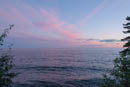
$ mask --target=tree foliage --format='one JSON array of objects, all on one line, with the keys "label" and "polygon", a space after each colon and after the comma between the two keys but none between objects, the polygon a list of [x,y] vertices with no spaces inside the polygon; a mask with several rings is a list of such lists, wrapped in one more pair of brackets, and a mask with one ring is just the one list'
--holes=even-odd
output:
[{"label": "tree foliage", "polygon": [[[13,73],[9,71],[13,68],[14,65],[13,62],[13,56],[12,56],[7,53],[5,53],[3,54],[1,49],[0,52],[1,50],[0,55],[0,87],[8,87],[12,82],[12,77],[13,79],[16,75],[16,73]],[[14,25],[10,25],[10,27],[4,30],[4,31],[0,36],[0,47],[2,50],[2,47],[4,44],[4,39],[8,36],[6,35],[10,32],[8,31],[11,30],[13,26]],[[11,50],[10,47],[9,49]]]},{"label": "tree foliage", "polygon": [[[119,54],[121,55],[119,57],[114,60],[114,67],[111,73],[110,72],[110,76],[105,75],[104,77],[104,81],[102,85],[100,86],[103,87],[130,87],[130,36],[128,36],[123,39],[121,39],[121,41],[125,41],[126,42],[123,47],[124,47],[124,51],[123,49]],[[125,19],[129,22],[125,24],[123,24],[125,30],[126,29],[128,30],[122,32],[126,34],[130,33],[130,17],[128,17]]]}]

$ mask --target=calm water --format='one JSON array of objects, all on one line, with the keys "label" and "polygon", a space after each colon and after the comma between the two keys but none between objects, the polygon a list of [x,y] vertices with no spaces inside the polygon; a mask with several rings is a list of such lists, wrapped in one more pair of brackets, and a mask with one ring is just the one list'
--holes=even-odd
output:
[{"label": "calm water", "polygon": [[88,48],[84,49],[80,48],[71,48],[73,49],[67,48],[58,48],[54,49],[18,49],[13,51],[15,56],[15,62],[14,60],[16,67],[15,66],[14,70],[20,73],[14,80],[16,83],[23,84],[22,86],[33,87],[78,87],[96,87],[98,81],[102,78],[102,74],[106,73],[109,70],[113,67],[113,63],[112,60],[116,57],[118,56],[118,52],[122,49],[110,49],[103,48],[98,49],[94,48],[92,49]]}]

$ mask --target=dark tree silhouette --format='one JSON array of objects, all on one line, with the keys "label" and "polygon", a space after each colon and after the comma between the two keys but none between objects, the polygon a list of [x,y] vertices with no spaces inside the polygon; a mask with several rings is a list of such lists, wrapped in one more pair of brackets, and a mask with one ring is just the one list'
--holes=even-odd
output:
[{"label": "dark tree silhouette", "polygon": [[[126,42],[123,47],[124,47],[124,50],[119,53],[120,55],[119,57],[114,60],[114,67],[111,73],[110,72],[110,76],[106,76],[105,74],[104,81],[104,83],[100,86],[103,87],[130,87],[130,36],[128,36],[123,39],[120,40],[122,41],[126,41]],[[125,24],[123,24],[125,30],[126,29],[128,30],[122,32],[126,34],[130,33],[130,17],[128,17],[125,19],[129,22]]]},{"label": "dark tree silhouette", "polygon": [[[13,56],[9,55],[11,54],[5,53],[3,55],[2,51],[3,53],[2,47],[4,44],[4,39],[8,36],[6,35],[10,32],[8,31],[11,30],[13,26],[14,25],[10,25],[10,27],[4,30],[4,31],[0,36],[0,46],[1,50],[0,51],[1,51],[0,56],[0,87],[6,87],[10,86],[10,85],[12,82],[12,77],[13,79],[16,75],[16,73],[13,73],[9,71],[13,68],[14,65],[13,62]],[[11,50],[10,46],[9,49],[10,50]]]}]

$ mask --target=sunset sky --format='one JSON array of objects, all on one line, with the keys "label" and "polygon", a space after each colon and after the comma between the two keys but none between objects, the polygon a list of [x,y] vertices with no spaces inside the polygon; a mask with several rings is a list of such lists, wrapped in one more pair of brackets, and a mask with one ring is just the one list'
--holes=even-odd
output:
[{"label": "sunset sky", "polygon": [[122,24],[128,22],[124,20],[128,16],[130,16],[130,0],[0,0],[0,26],[1,32],[0,30],[1,33],[3,28],[4,29],[8,27],[8,25],[13,24],[15,25],[13,29],[11,30],[8,38],[6,42],[13,43],[15,48],[43,48],[74,47],[86,47],[100,48],[108,47],[106,48],[120,47],[123,45],[122,44],[119,40],[126,36],[122,33],[123,29],[123,28]]}]

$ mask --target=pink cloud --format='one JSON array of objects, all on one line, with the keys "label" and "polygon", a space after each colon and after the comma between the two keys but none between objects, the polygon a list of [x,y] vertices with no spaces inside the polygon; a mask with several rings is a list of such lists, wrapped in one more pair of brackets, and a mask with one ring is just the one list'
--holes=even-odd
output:
[{"label": "pink cloud", "polygon": [[[45,43],[46,42],[52,44],[62,45],[73,46],[90,46],[90,45],[98,47],[120,47],[123,44],[118,43],[105,43],[98,41],[94,40],[88,41],[90,40],[76,40],[84,37],[84,33],[82,33],[75,30],[79,30],[76,25],[66,23],[65,21],[61,21],[58,16],[57,16],[55,12],[51,11],[48,11],[44,9],[40,9],[36,10],[30,6],[28,5],[24,5],[26,6],[21,9],[28,13],[23,13],[22,11],[17,8],[13,7],[8,8],[9,11],[8,11],[4,9],[0,9],[0,14],[3,18],[3,15],[6,22],[10,24],[13,21],[17,27],[13,34],[14,38],[15,37],[21,38],[25,40],[38,41],[41,43]],[[50,38],[49,39],[46,35],[45,37],[40,34],[36,32],[34,33],[32,28],[35,28],[35,31],[40,31],[40,33],[50,32],[51,31],[55,33],[53,34],[58,34],[61,38],[62,39],[52,38],[54,37]],[[99,12],[104,6],[107,0],[104,0],[96,9],[85,18],[85,22],[87,20]],[[28,14],[29,14],[30,19],[25,15]],[[34,20],[35,17],[38,20]],[[118,46],[116,45],[118,44]]]},{"label": "pink cloud", "polygon": [[5,17],[9,16],[7,12],[7,11],[4,10],[0,8],[0,15],[3,17]]},{"label": "pink cloud", "polygon": [[14,8],[10,8],[11,13],[12,11],[12,16],[15,16],[13,18],[17,20],[15,21],[19,21],[24,23],[24,25],[28,25],[28,26],[33,24],[21,13],[18,9]]},{"label": "pink cloud", "polygon": [[101,47],[108,48],[122,48],[124,43],[122,42],[118,42],[116,43],[106,43]]},{"label": "pink cloud", "polygon": [[53,13],[45,10],[46,9],[42,9],[41,12],[43,16],[43,21],[45,17],[46,21],[41,23],[40,21],[40,23],[38,22],[34,24],[37,26],[42,30],[50,30],[54,31],[67,39],[74,39],[81,38],[83,34],[82,34],[78,32],[73,31],[76,30],[75,27],[74,27],[71,25],[67,25],[64,21],[60,21],[57,16]]}]

